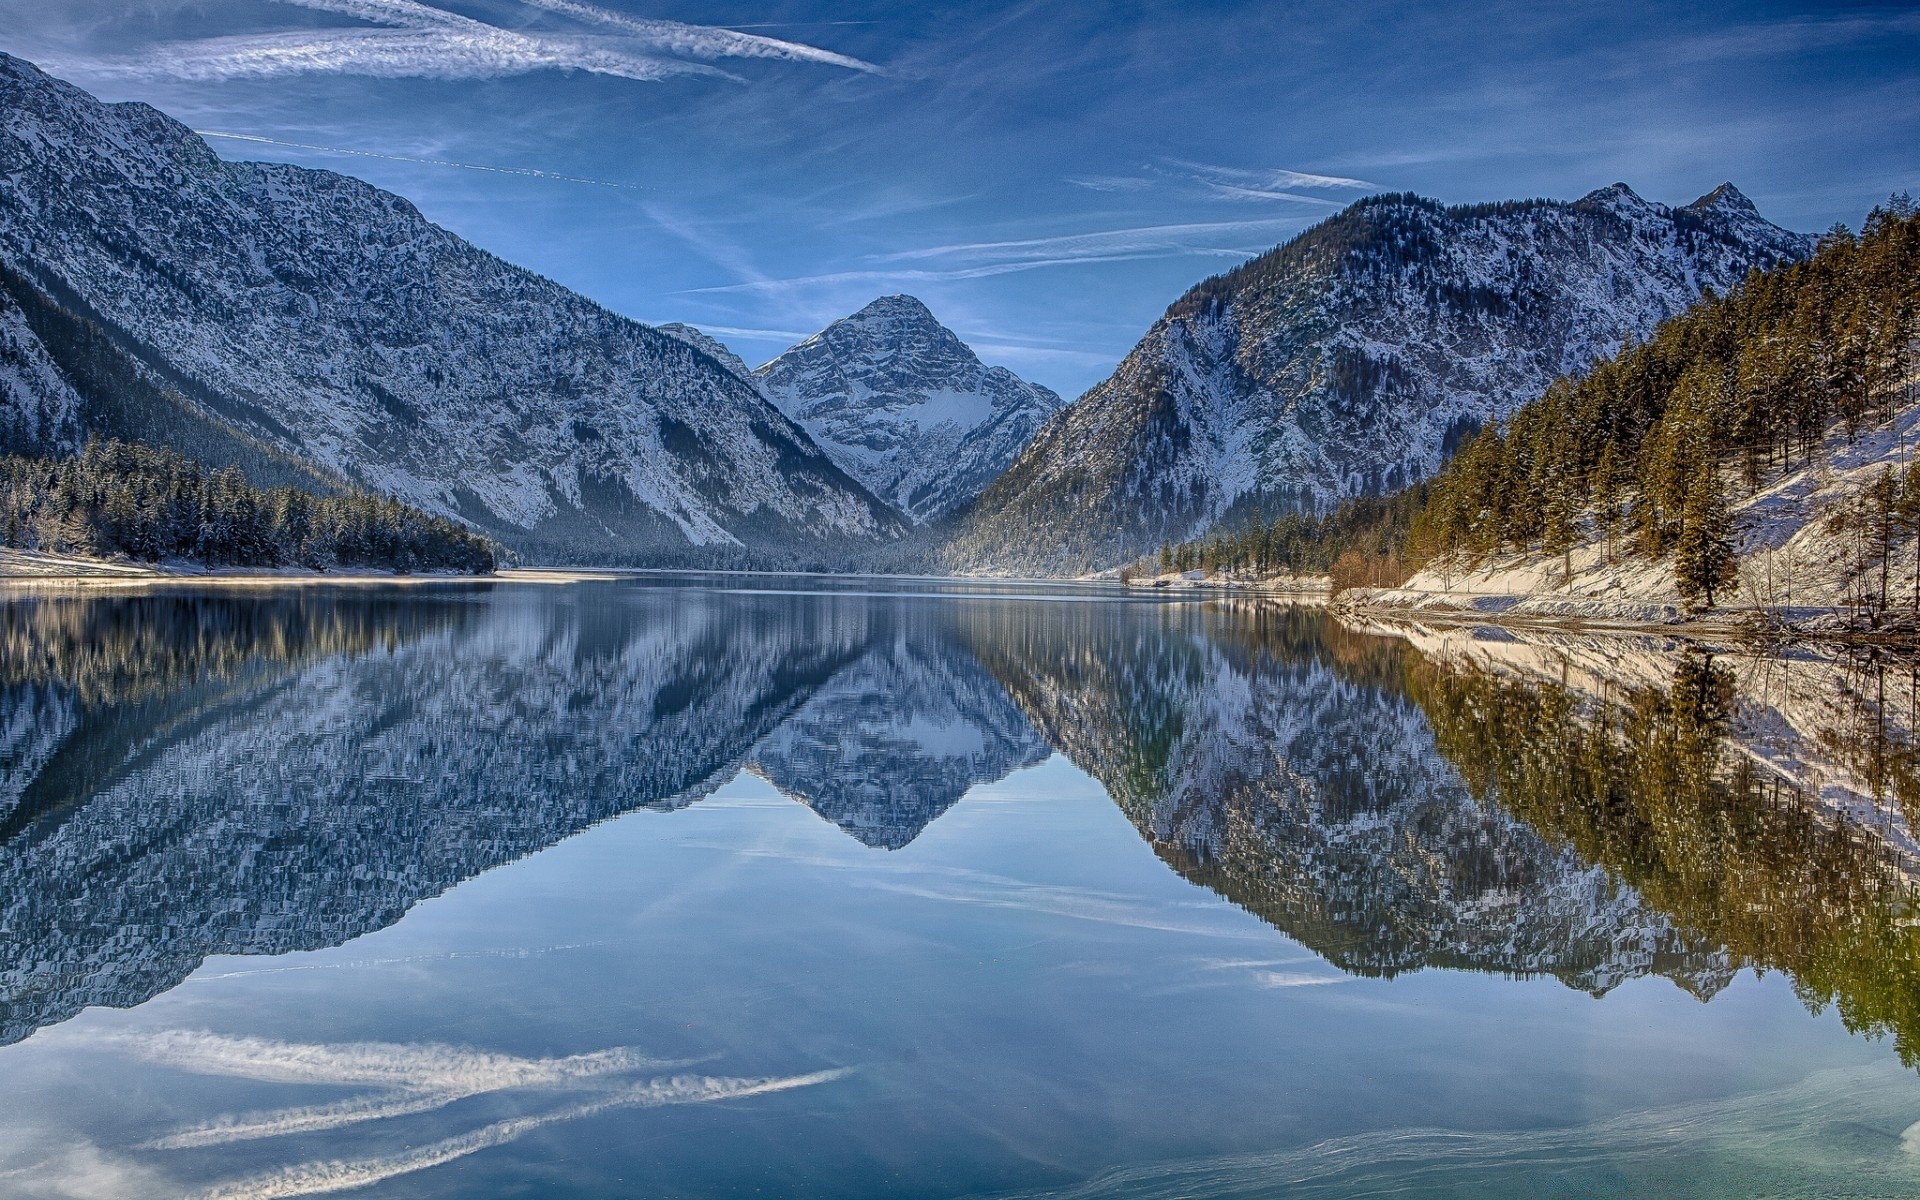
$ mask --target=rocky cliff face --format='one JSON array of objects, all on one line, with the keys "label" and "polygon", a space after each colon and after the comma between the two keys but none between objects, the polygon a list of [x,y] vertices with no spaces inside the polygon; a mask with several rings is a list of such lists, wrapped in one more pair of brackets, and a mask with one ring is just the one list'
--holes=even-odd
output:
[{"label": "rocky cliff face", "polygon": [[1450,208],[1407,194],[1366,199],[1275,250],[1193,289],[1170,308],[1108,379],[1054,417],[981,500],[947,551],[954,567],[1072,574],[1110,565],[1197,533],[1236,510],[1317,510],[1354,495],[1392,490],[1430,475],[1464,436],[1681,311],[1707,288],[1726,290],[1751,271],[1806,255],[1811,240],[1771,225],[1729,184],[1680,209],[1650,203],[1618,183],[1572,203],[1538,201]]},{"label": "rocky cliff face", "polygon": [[[85,388],[102,371],[133,377],[156,397],[147,412],[117,412],[113,432],[235,455],[242,445],[466,521],[538,553],[578,558],[745,547],[777,551],[897,536],[904,524],[745,382],[708,354],[489,255],[427,221],[403,199],[342,175],[281,165],[225,162],[188,129],[144,104],[109,104],[0,54],[0,257],[14,300],[0,302],[0,434],[16,444],[60,444],[86,434],[90,408],[124,406],[129,384]],[[76,398],[47,375],[52,362],[82,394]],[[41,311],[38,329],[15,310]]]},{"label": "rocky cliff face", "polygon": [[771,401],[800,425],[849,473],[919,523],[935,519],[972,500],[1006,469],[1033,435],[1063,403],[1051,390],[1024,381],[1002,367],[987,367],[915,297],[898,295],[881,298],[790,349],[754,372]]}]

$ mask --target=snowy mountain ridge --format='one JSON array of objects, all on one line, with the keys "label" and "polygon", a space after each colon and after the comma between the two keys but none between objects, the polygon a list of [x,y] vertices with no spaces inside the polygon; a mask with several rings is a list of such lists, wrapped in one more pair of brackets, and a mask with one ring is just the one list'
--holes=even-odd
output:
[{"label": "snowy mountain ridge", "polygon": [[[611,557],[725,547],[782,550],[898,536],[904,524],[713,354],[614,313],[546,279],[502,261],[429,222],[405,200],[347,176],[279,164],[225,162],[187,128],[142,103],[106,104],[16,58],[0,55],[0,263],[20,286],[67,312],[70,325],[102,330],[131,371],[168,393],[181,421],[286,455],[316,469],[559,557]],[[7,300],[0,307],[0,434],[28,449],[59,449],[85,434],[90,399],[50,378],[45,367],[70,350],[24,324]],[[165,442],[172,421],[149,418],[130,432]]]},{"label": "snowy mountain ridge", "polygon": [[976,507],[947,551],[954,568],[1071,574],[1116,565],[1170,540],[1185,540],[1240,510],[1319,510],[1351,496],[1389,491],[1426,477],[1470,433],[1686,308],[1707,288],[1726,290],[1752,271],[1806,256],[1812,240],[1772,225],[1729,183],[1681,209],[1652,203],[1617,183],[1573,202],[1539,200],[1452,208],[1409,194],[1364,199],[1292,241],[1190,290],[1159,320],[1110,377],[1054,417]]},{"label": "snowy mountain ridge", "polygon": [[972,500],[999,476],[1063,401],[1049,389],[1024,381],[1003,367],[988,367],[914,296],[885,296],[794,346],[753,372],[771,402],[808,432],[844,470],[920,524],[939,517]]}]

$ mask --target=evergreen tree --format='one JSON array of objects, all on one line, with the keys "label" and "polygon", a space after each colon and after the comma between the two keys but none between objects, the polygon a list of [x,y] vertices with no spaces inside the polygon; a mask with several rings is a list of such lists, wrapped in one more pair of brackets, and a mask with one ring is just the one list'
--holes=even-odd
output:
[{"label": "evergreen tree", "polygon": [[1691,607],[1710,609],[1715,606],[1715,592],[1732,581],[1735,564],[1731,517],[1717,471],[1708,470],[1698,477],[1687,492],[1675,547],[1675,577],[1680,591]]}]

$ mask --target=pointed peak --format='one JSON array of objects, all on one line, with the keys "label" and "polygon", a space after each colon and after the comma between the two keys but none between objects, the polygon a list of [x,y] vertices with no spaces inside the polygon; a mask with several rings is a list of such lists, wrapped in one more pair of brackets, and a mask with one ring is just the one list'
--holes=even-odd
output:
[{"label": "pointed peak", "polygon": [[1646,208],[1650,205],[1624,182],[1615,182],[1586,194],[1578,203],[1593,205],[1602,205],[1614,208]]},{"label": "pointed peak", "polygon": [[1700,212],[1708,210],[1758,215],[1758,211],[1753,202],[1730,182],[1725,182],[1687,206],[1690,211]]},{"label": "pointed peak", "polygon": [[938,323],[926,305],[916,297],[902,293],[877,298],[846,319],[851,320],[862,320],[876,318],[900,319],[904,318]]}]

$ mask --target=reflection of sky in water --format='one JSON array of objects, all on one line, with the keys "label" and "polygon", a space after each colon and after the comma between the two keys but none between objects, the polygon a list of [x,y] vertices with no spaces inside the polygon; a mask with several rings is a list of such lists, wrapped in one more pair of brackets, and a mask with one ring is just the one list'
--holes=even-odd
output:
[{"label": "reflection of sky in water", "polygon": [[[51,897],[0,940],[9,1029],[43,1028],[0,1050],[0,1196],[711,1196],[1452,1194],[1881,1195],[1920,1192],[1920,1087],[1888,1045],[1849,1034],[1832,1008],[1811,1016],[1786,973],[1733,972],[1725,953],[1523,823],[1480,806],[1441,758],[1427,716],[1374,660],[1314,625],[1263,632],[1190,608],[843,595],[833,602],[607,589],[501,591],[441,608],[140,609],[141,622],[180,629],[178,662],[136,636],[117,659],[70,669],[119,706],[84,711],[0,759],[17,787],[0,872]],[[77,646],[111,645],[112,610],[52,611]],[[119,747],[137,733],[155,748],[122,765]],[[65,699],[30,678],[36,703],[58,713]]]},{"label": "reflection of sky in water", "polygon": [[1333,1196],[1393,1177],[1436,1188],[1557,1173],[1571,1190],[1665,1178],[1728,1162],[1730,1195],[1785,1171],[1868,1193],[1920,1177],[1900,1135],[1920,1114],[1920,1092],[1880,1048],[1846,1035],[1833,1015],[1809,1019],[1782,977],[1744,977],[1707,1006],[1660,978],[1629,981],[1600,1002],[1557,983],[1432,970],[1387,982],[1343,976],[1264,924],[1169,873],[1089,779],[1058,759],[985,788],[900,852],[868,850],[748,775],[687,812],[629,815],[423,903],[399,924],[331,951],[210,961],[184,985],[129,1013],[95,1009],[4,1052],[11,1093],[5,1182],[26,1195],[162,1195],[241,1180],[208,1195],[272,1197],[385,1180],[364,1194],[601,1194],[622,1179],[639,1194],[955,1194],[1017,1187],[1087,1195],[1259,1194],[1285,1178]]}]

